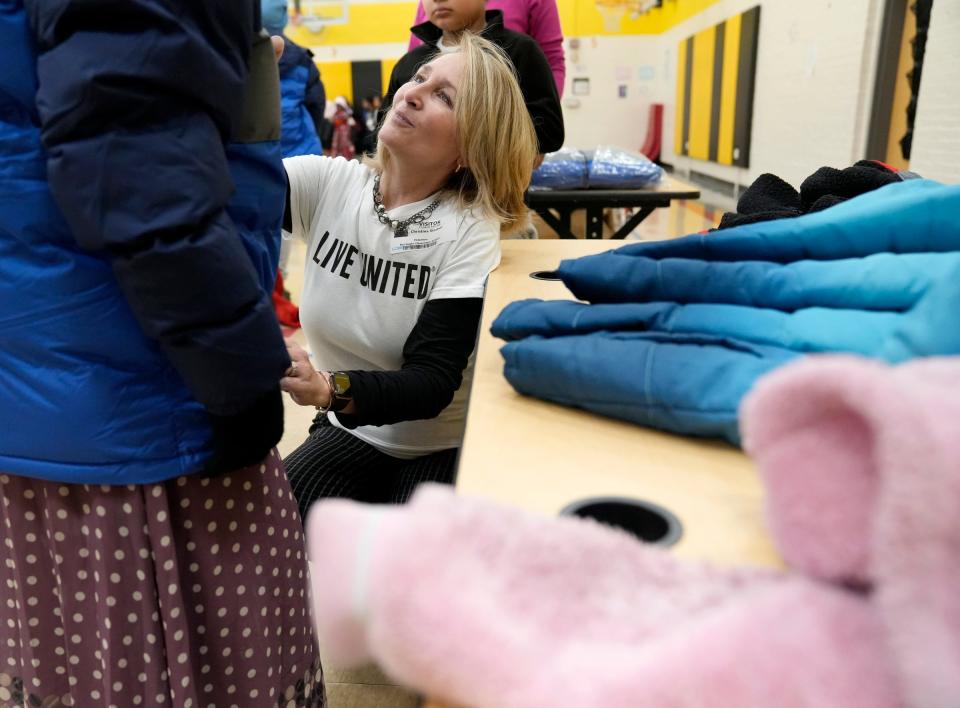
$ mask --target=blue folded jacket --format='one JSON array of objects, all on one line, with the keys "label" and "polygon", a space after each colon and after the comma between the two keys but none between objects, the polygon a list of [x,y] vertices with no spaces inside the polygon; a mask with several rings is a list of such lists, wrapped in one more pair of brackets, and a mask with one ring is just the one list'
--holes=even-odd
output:
[{"label": "blue folded jacket", "polygon": [[737,407],[758,376],[799,356],[819,352],[850,352],[896,362],[918,356],[960,354],[960,187],[918,180],[886,186],[821,212],[668,241],[634,244],[606,253],[562,262],[557,272],[575,297],[590,302],[526,300],[509,304],[493,324],[493,334],[510,342],[502,349],[507,379],[520,392],[677,433],[724,438],[738,443]]}]

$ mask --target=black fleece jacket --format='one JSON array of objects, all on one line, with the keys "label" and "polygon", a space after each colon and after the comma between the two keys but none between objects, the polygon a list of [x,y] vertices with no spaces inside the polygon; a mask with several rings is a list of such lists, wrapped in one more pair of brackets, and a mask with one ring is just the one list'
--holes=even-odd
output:
[{"label": "black fleece jacket", "polygon": [[[518,77],[520,89],[535,129],[540,153],[554,152],[562,147],[564,139],[564,126],[560,103],[551,69],[542,51],[535,41],[529,36],[504,28],[502,11],[492,10],[486,12],[487,24],[482,34],[485,38],[504,49],[515,67]],[[396,91],[413,77],[419,67],[439,54],[437,43],[443,31],[428,21],[411,28],[411,32],[424,42],[403,56],[394,67],[388,88],[378,115],[378,127],[390,107]]]}]

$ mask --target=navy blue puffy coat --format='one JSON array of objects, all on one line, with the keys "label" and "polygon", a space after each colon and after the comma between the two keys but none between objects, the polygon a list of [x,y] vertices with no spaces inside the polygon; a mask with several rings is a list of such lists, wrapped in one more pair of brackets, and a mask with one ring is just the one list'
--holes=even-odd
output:
[{"label": "navy blue puffy coat", "polygon": [[268,295],[276,269],[284,185],[277,130],[266,116],[277,104],[276,71],[268,38],[259,38],[259,4],[123,0],[0,0],[0,463],[0,471],[56,481],[117,484],[154,482],[197,471],[212,456],[213,430],[278,394],[277,381],[289,363]]}]

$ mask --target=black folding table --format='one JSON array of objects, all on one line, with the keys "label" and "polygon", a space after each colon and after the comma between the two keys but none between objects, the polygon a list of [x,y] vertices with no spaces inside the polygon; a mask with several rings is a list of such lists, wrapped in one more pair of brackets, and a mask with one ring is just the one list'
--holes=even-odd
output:
[{"label": "black folding table", "polygon": [[632,207],[638,210],[613,234],[612,239],[623,239],[656,208],[669,206],[671,200],[697,199],[701,195],[697,188],[666,175],[657,186],[641,189],[617,189],[545,190],[527,191],[524,201],[562,238],[571,239],[578,238],[570,230],[572,212],[581,209],[586,209],[586,239],[601,239],[603,232],[603,209]]}]

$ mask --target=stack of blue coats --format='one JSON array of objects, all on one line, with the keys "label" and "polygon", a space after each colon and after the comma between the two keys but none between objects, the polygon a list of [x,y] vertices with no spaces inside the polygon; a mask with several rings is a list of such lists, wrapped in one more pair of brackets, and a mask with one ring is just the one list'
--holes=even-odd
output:
[{"label": "stack of blue coats", "polygon": [[510,303],[492,325],[493,334],[509,342],[502,348],[506,377],[519,392],[681,434],[723,438],[738,444],[737,412],[740,401],[760,376],[798,357],[817,352],[849,352],[897,363],[918,356],[960,354],[960,186],[948,186],[927,180],[913,180],[884,187],[825,210],[800,217],[745,225],[724,231],[661,242],[638,243],[598,255],[563,261],[557,273],[580,302],[527,300]]}]

